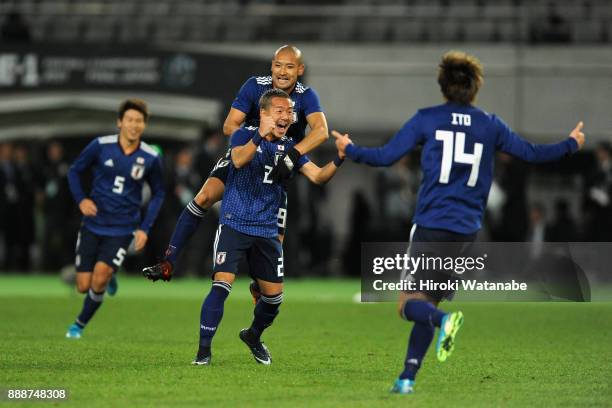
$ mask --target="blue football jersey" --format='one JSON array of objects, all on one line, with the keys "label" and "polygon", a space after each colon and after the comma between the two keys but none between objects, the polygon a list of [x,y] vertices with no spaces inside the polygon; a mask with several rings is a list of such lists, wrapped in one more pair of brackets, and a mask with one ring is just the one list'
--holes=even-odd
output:
[{"label": "blue football jersey", "polygon": [[418,194],[416,213],[413,222],[422,227],[446,230],[463,234],[473,233],[481,229],[481,223],[493,177],[495,151],[499,150],[529,162],[545,162],[559,159],[578,150],[578,145],[572,137],[560,143],[539,145],[527,142],[514,132],[498,117],[473,106],[448,103],[419,110],[385,146],[378,148],[365,148],[350,144],[346,150],[347,156],[356,161],[376,166],[389,166],[417,145],[422,144],[421,165],[423,177]]},{"label": "blue football jersey", "polygon": [[[244,127],[255,127],[259,126],[259,100],[263,93],[273,88],[271,75],[261,77],[251,77],[243,84],[232,104],[233,108],[237,109],[246,114]],[[310,113],[322,112],[318,95],[313,89],[306,86],[299,82],[297,82],[293,90],[289,96],[293,102],[294,122],[288,130],[287,136],[292,138],[295,142],[299,142],[305,137],[305,130],[308,124],[306,118]]]},{"label": "blue football jersey", "polygon": [[[70,188],[77,205],[83,199],[88,197],[93,200],[97,207],[97,215],[93,217],[83,217],[84,226],[98,235],[112,236],[128,235],[138,228],[148,233],[159,212],[165,194],[162,176],[162,164],[158,153],[146,143],[141,141],[138,149],[128,155],[124,154],[117,135],[95,138],[81,153],[70,168],[68,174]],[[142,200],[142,191],[145,180],[149,184],[152,194],[145,217],[141,220],[140,208]],[[80,181],[80,175],[89,168],[92,168],[93,178],[92,188],[89,196],[83,192]]]},{"label": "blue football jersey", "polygon": [[[246,165],[238,169],[230,162],[228,175],[223,198],[220,217],[220,224],[225,224],[236,230],[245,234],[269,238],[275,238],[278,234],[277,220],[278,210],[285,197],[282,185],[274,182],[269,178],[269,174],[279,157],[296,144],[291,138],[284,137],[277,141],[269,142],[263,138],[253,159]],[[245,145],[259,129],[254,127],[239,128],[231,137],[231,147]],[[309,161],[308,155],[303,155],[297,165],[297,170]]]}]

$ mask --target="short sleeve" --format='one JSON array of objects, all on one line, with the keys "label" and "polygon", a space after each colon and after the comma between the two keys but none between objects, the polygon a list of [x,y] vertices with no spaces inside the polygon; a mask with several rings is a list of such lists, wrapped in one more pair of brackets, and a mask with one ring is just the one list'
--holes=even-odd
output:
[{"label": "short sleeve", "polygon": [[316,112],[323,112],[322,108],[321,108],[318,94],[312,88],[308,88],[305,92],[303,96],[304,102],[304,112],[305,116],[309,115]]},{"label": "short sleeve", "polygon": [[239,128],[233,133],[231,137],[230,142],[231,147],[241,146],[246,144],[252,138],[253,134],[247,130],[243,128]]},{"label": "short sleeve", "polygon": [[255,77],[251,77],[243,84],[233,102],[232,107],[239,110],[245,114],[250,112],[252,107],[256,107],[258,103],[257,92],[257,82]]}]

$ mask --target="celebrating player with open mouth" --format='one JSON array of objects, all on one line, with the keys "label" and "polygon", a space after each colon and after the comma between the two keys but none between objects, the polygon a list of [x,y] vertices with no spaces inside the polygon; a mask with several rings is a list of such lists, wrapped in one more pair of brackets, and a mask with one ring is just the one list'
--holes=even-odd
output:
[{"label": "celebrating player with open mouth", "polygon": [[[354,161],[374,166],[390,166],[419,144],[423,146],[421,165],[423,174],[410,239],[410,256],[417,257],[420,253],[437,252],[436,242],[473,242],[480,227],[492,181],[495,152],[499,150],[526,161],[535,163],[557,160],[580,149],[584,143],[583,124],[579,123],[566,140],[556,144],[538,145],[527,142],[509,128],[500,118],[472,105],[483,82],[482,66],[475,57],[454,50],[444,55],[439,66],[438,81],[446,103],[419,110],[386,145],[378,148],[365,148],[353,144],[348,135],[333,131],[338,149]],[[402,318],[414,322],[410,338],[404,369],[392,388],[393,392],[407,394],[414,392],[415,378],[434,335],[435,327],[440,328],[436,349],[438,359],[444,362],[453,350],[455,337],[464,320],[461,312],[445,313],[437,307],[441,300],[452,298],[453,291],[414,291],[401,293],[398,312]],[[417,278],[445,282],[449,277],[438,271],[416,271]]]},{"label": "celebrating player with open mouth", "polygon": [[[265,92],[260,99],[260,126],[242,128],[233,133],[231,140],[231,157],[214,249],[214,263],[212,288],[203,303],[201,311],[199,350],[193,365],[208,365],[211,361],[211,343],[221,321],[225,301],[231,291],[240,260],[246,255],[252,278],[258,283],[261,295],[254,308],[254,318],[250,327],[240,332],[239,337],[248,347],[257,362],[267,365],[271,363],[270,353],[260,338],[265,329],[271,325],[278,313],[283,297],[283,254],[277,228],[277,211],[284,198],[283,186],[271,178],[271,173],[280,160],[287,160],[286,152],[294,147],[295,141],[286,135],[293,118],[292,101],[287,93],[276,88]],[[332,178],[343,161],[344,155],[340,154],[334,160],[321,168],[312,163],[306,155],[290,165],[292,171],[298,171],[315,184],[324,184]],[[151,268],[144,272],[148,278],[153,280],[170,278],[161,271]]]},{"label": "celebrating player with open mouth", "polygon": [[[252,77],[244,83],[234,101],[225,121],[223,131],[227,137],[243,126],[259,126],[260,98],[269,89],[281,89],[291,97],[292,109],[291,126],[286,134],[297,143],[282,153],[286,158],[275,163],[269,177],[276,182],[290,178],[294,172],[295,165],[302,155],[307,154],[327,140],[328,136],[327,122],[315,90],[303,84],[297,80],[305,72],[302,53],[296,46],[284,45],[275,51],[271,64],[271,76]],[[229,149],[225,156],[220,158],[200,190],[191,202],[186,206],[178,220],[163,259],[159,264],[145,268],[144,272],[152,268],[169,276],[173,271],[174,265],[180,253],[196,230],[208,209],[222,198],[228,173],[230,158]],[[278,233],[282,243],[285,231],[287,215],[286,195],[278,211]],[[260,292],[255,282],[250,288],[256,298]],[[307,126],[311,129],[306,133]]]}]

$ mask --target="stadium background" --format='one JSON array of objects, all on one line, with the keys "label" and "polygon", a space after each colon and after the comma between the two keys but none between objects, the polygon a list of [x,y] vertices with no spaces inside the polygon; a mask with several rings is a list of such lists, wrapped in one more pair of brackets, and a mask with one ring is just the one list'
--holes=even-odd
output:
[{"label": "stadium background", "polygon": [[[45,271],[53,273],[72,262],[73,243],[79,221],[76,207],[68,193],[64,176],[67,167],[90,138],[114,132],[114,112],[120,99],[134,95],[149,101],[153,115],[145,139],[160,146],[164,154],[168,196],[144,254],[129,259],[124,268],[131,273],[160,256],[179,212],[197,190],[227,142],[219,128],[241,83],[252,75],[266,75],[273,50],[283,43],[294,43],[304,50],[306,67],[304,82],[318,91],[331,128],[349,132],[359,144],[374,145],[385,142],[417,108],[441,102],[435,78],[437,62],[444,51],[455,48],[474,53],[483,61],[486,78],[477,104],[503,117],[516,131],[535,142],[556,141],[568,134],[578,120],[585,120],[588,142],[586,150],[567,161],[536,168],[500,156],[482,239],[509,241],[540,239],[567,241],[609,240],[612,211],[607,197],[611,184],[608,141],[611,135],[608,105],[612,87],[612,4],[605,1],[438,0],[333,2],[269,1],[180,1],[50,0],[46,1],[2,1],[0,7],[3,20],[0,59],[0,158],[3,174],[0,201],[2,212],[0,258],[3,271]],[[292,186],[286,251],[289,275],[356,275],[359,243],[370,240],[406,240],[419,181],[417,151],[389,169],[376,170],[348,163],[327,187],[312,187],[300,176]],[[212,232],[217,220],[210,216],[182,260],[178,273],[204,276],[209,274]],[[331,140],[312,156],[321,163],[334,154]],[[593,196],[593,187],[604,193],[604,199]],[[546,237],[534,234],[545,227]]]},{"label": "stadium background", "polygon": [[[305,83],[318,91],[331,129],[347,130],[360,145],[382,144],[420,107],[442,101],[435,78],[440,55],[451,48],[475,53],[485,65],[485,83],[477,104],[503,117],[515,130],[534,142],[548,142],[563,139],[579,120],[585,120],[586,150],[560,163],[534,167],[500,156],[481,239],[499,241],[612,241],[609,97],[612,93],[612,3],[604,0],[405,0],[314,1],[296,0],[0,0],[0,309],[3,315],[0,321],[0,387],[67,388],[73,405],[100,406],[269,406],[270,395],[278,406],[398,406],[398,401],[386,393],[400,366],[410,325],[399,323],[392,304],[354,304],[360,282],[343,277],[358,275],[360,241],[407,241],[419,177],[417,152],[388,169],[372,169],[347,162],[327,187],[312,187],[299,176],[291,187],[285,261],[287,282],[282,314],[265,340],[276,361],[267,371],[256,365],[238,343],[236,332],[251,320],[251,304],[245,279],[236,281],[216,343],[213,370],[199,370],[189,366],[197,339],[198,312],[209,285],[198,277],[208,276],[215,217],[208,216],[177,269],[183,279],[153,284],[136,275],[143,266],[155,262],[162,253],[178,214],[200,185],[228,141],[219,131],[234,94],[250,75],[267,75],[273,49],[290,42],[303,49],[306,65]],[[448,310],[463,309],[467,319],[455,355],[441,368],[429,352],[412,405],[421,406],[610,406],[610,304],[454,302],[443,305]],[[108,299],[81,342],[67,342],[62,334],[83,299],[57,278],[59,271],[72,269],[74,243],[80,218],[65,181],[67,167],[91,138],[115,132],[115,112],[121,98],[143,97],[154,113],[144,138],[163,149],[168,195],[144,254],[128,257],[120,276],[119,296]],[[313,155],[319,164],[335,154],[330,140]]]}]

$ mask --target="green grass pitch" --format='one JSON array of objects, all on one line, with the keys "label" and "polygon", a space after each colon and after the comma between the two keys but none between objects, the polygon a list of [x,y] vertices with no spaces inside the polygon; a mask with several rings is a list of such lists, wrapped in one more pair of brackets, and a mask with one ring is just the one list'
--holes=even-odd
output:
[{"label": "green grass pitch", "polygon": [[263,336],[272,353],[273,363],[270,367],[257,365],[236,334],[251,322],[252,308],[246,280],[237,281],[225,308],[225,316],[213,344],[213,365],[197,367],[189,365],[196,351],[201,301],[211,287],[208,280],[188,280],[152,283],[136,277],[121,276],[118,296],[107,299],[79,341],[64,339],[64,332],[79,310],[83,300],[55,277],[25,276],[0,276],[0,388],[65,388],[70,392],[68,401],[48,403],[18,403],[14,406],[112,406],[199,407],[206,406],[357,407],[524,406],[552,407],[612,406],[612,303],[444,303],[445,310],[463,310],[466,318],[453,355],[444,364],[437,362],[431,348],[417,381],[416,394],[407,396],[392,395],[387,392],[401,368],[411,325],[397,318],[395,304],[356,304],[351,299],[359,289],[359,281],[339,280],[287,280],[285,301],[276,322]]}]

